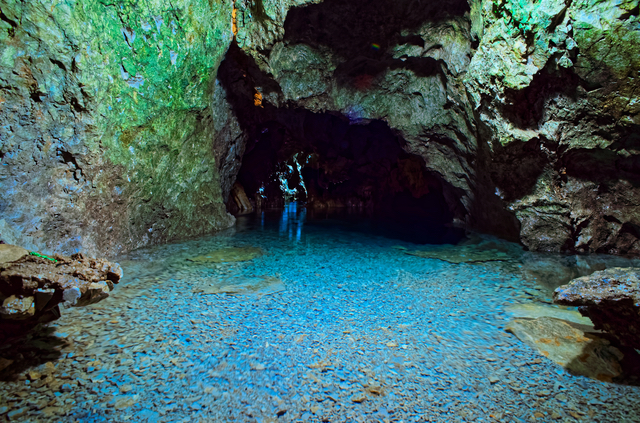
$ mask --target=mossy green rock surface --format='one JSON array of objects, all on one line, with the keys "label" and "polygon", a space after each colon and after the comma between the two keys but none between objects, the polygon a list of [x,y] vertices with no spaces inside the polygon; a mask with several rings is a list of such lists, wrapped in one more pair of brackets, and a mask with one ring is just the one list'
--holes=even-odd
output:
[{"label": "mossy green rock surface", "polygon": [[[212,0],[119,0],[111,3],[103,0],[6,0],[0,7],[0,191],[0,238],[37,251],[109,255],[150,244],[208,233],[234,224],[223,205],[240,165],[247,129],[239,124],[215,75],[233,38],[232,16],[235,12],[236,42],[263,73],[260,80],[274,89],[264,92],[263,105],[338,113],[357,125],[381,119],[403,139],[405,152],[422,157],[428,170],[447,184],[447,196],[458,220],[472,227],[499,233],[520,232],[520,239],[531,250],[639,253],[640,199],[638,160],[640,24],[637,0],[471,0],[468,9],[448,9],[450,2],[375,2],[366,10],[354,6],[357,2],[322,2],[315,0],[266,0],[251,2]],[[296,34],[285,35],[285,21],[293,8],[311,10]]]},{"label": "mossy green rock surface", "polygon": [[71,253],[80,250],[91,253],[112,254],[146,244],[205,233],[231,225],[233,220],[226,212],[221,197],[218,170],[211,145],[215,134],[211,119],[216,70],[231,40],[231,3],[205,0],[162,1],[28,1],[10,0],[1,6],[3,18],[0,22],[0,123],[1,188],[4,194],[0,204],[7,226],[27,248]]}]

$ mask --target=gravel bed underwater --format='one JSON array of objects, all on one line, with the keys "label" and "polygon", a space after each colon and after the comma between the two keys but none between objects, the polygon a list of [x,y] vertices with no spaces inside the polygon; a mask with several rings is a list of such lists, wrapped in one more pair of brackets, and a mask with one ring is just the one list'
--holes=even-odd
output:
[{"label": "gravel bed underwater", "polygon": [[[486,238],[509,256],[503,261],[451,262],[408,253],[425,247],[352,229],[347,224],[305,222],[303,212],[290,209],[275,220],[241,218],[237,229],[209,237],[136,251],[119,260],[126,275],[107,300],[89,307],[63,310],[62,318],[41,331],[30,335],[24,345],[0,347],[0,356],[16,359],[11,377],[0,380],[0,420],[39,422],[322,422],[527,422],[531,421],[640,422],[640,385],[604,382],[572,375],[503,329],[511,317],[505,308],[520,303],[544,303],[550,300],[551,288],[526,275],[517,245]],[[598,258],[628,265],[639,263],[618,258]],[[545,271],[553,273],[555,260]],[[228,258],[209,253],[218,251]]]}]

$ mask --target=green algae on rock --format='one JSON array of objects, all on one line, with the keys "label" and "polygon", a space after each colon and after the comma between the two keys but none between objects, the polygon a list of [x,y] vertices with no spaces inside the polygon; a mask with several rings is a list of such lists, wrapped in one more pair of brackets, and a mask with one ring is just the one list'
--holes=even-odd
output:
[{"label": "green algae on rock", "polygon": [[264,93],[264,105],[339,114],[355,124],[380,119],[403,138],[403,149],[424,159],[424,166],[452,186],[447,194],[458,219],[473,228],[503,231],[533,250],[640,253],[636,227],[640,224],[636,137],[640,114],[637,71],[640,59],[637,2],[630,0],[543,0],[475,0],[467,2],[396,2],[393,8],[378,0],[361,9],[358,1],[270,0],[248,2],[209,0],[96,1],[8,0],[3,3],[0,24],[0,158],[0,187],[8,200],[2,201],[0,225],[6,242],[19,243],[32,250],[113,254],[149,244],[205,234],[234,224],[224,205],[237,174],[248,132],[238,121],[216,79],[218,67],[234,38],[231,13],[235,15],[236,43],[264,74],[251,88]]},{"label": "green algae on rock", "polygon": [[188,258],[186,260],[197,263],[214,263],[235,262],[248,261],[260,256],[263,255],[262,249],[255,247],[230,247],[212,251],[199,256]]},{"label": "green algae on rock", "polygon": [[[466,74],[465,83],[478,114],[478,123],[485,126],[486,145],[492,150],[491,177],[497,188],[496,193],[519,220],[521,241],[532,250],[556,252],[565,251],[613,252],[637,254],[640,249],[636,237],[627,234],[627,228],[640,222],[636,204],[640,198],[635,171],[630,173],[627,163],[637,161],[637,151],[630,146],[640,120],[637,68],[640,55],[640,35],[637,2],[584,0],[569,2],[556,1],[497,0],[477,2],[472,9],[482,16],[482,37]],[[608,218],[613,209],[616,219]]]},{"label": "green algae on rock", "polygon": [[[2,81],[1,124],[2,189],[11,200],[7,205],[4,223],[17,237],[11,240],[32,249],[66,252],[114,253],[183,236],[192,236],[227,227],[234,222],[224,209],[216,163],[211,146],[211,96],[214,90],[216,70],[232,38],[230,27],[231,3],[202,0],[184,0],[175,5],[163,0],[145,2],[125,1],[112,3],[78,0],[62,3],[43,0],[28,2],[11,0],[2,5],[3,18],[0,22],[0,77]],[[45,213],[52,206],[57,212]]]}]

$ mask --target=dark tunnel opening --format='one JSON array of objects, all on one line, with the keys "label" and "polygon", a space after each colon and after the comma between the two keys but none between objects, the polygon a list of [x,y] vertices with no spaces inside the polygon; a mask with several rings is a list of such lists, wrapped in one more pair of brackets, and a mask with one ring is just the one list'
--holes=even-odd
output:
[{"label": "dark tunnel opening", "polygon": [[356,219],[366,218],[377,231],[388,236],[418,243],[456,243],[465,235],[462,229],[453,227],[454,220],[463,218],[463,209],[455,189],[434,172],[430,171],[421,157],[407,153],[403,148],[405,142],[383,121],[355,121],[346,116],[329,113],[316,113],[295,107],[276,107],[267,102],[255,104],[256,86],[264,93],[279,89],[240,48],[233,44],[221,66],[218,76],[247,139],[241,166],[232,192],[227,202],[228,209],[232,214],[239,215],[255,210],[282,209],[288,201],[306,205],[311,217],[348,215]]}]

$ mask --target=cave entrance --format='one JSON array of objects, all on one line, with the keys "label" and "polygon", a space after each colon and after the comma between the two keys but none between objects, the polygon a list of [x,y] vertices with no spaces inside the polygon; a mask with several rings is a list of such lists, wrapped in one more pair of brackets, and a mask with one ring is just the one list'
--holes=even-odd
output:
[{"label": "cave entrance", "polygon": [[[306,207],[307,221],[346,219],[354,230],[373,231],[383,235],[417,243],[457,243],[464,235],[464,231],[452,225],[460,205],[452,190],[442,178],[427,169],[424,160],[403,150],[404,140],[392,131],[384,121],[373,121],[355,124],[347,117],[330,114],[318,114],[303,110],[281,110],[274,119],[254,125],[247,143],[235,186],[228,204],[229,211],[237,215],[251,209],[259,211],[280,210],[290,203]],[[237,199],[243,195],[252,207],[243,206]]]}]

